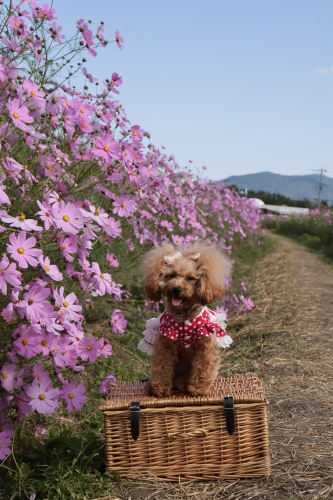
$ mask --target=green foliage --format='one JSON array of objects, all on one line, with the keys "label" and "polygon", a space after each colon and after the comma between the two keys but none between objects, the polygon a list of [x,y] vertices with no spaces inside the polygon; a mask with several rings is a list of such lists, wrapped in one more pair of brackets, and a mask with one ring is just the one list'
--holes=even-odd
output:
[{"label": "green foliage", "polygon": [[328,212],[324,213],[319,213],[314,216],[291,216],[285,219],[279,219],[277,226],[277,233],[293,238],[303,245],[320,253],[331,260],[333,259],[333,218],[331,213]]}]

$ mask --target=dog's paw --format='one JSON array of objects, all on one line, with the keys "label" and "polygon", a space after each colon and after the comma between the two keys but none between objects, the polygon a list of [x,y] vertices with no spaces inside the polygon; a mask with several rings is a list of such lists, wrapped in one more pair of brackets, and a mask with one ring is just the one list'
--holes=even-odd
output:
[{"label": "dog's paw", "polygon": [[187,390],[188,393],[193,396],[204,396],[209,394],[211,389],[210,386],[198,386],[196,387],[192,385],[188,385]]},{"label": "dog's paw", "polygon": [[167,397],[171,395],[172,391],[170,387],[162,386],[158,384],[157,384],[150,381],[146,384],[146,391],[148,395],[154,395],[158,397]]}]

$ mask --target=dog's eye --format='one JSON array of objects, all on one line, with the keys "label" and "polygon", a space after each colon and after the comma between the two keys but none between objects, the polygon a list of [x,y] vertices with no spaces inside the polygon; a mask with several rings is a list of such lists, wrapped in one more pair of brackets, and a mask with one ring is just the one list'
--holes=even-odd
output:
[{"label": "dog's eye", "polygon": [[174,278],[175,278],[176,274],[174,273],[172,274],[171,274],[167,277],[171,279]]},{"label": "dog's eye", "polygon": [[189,282],[190,281],[197,279],[196,278],[189,276],[186,278]]}]

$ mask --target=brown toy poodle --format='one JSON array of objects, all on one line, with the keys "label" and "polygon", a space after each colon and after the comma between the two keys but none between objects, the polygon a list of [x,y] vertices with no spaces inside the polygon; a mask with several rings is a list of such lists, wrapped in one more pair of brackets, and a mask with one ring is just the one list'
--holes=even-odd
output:
[{"label": "brown toy poodle", "polygon": [[147,321],[146,329],[138,347],[142,350],[152,355],[152,376],[147,385],[148,393],[161,397],[169,396],[173,389],[183,392],[187,392],[194,396],[208,394],[217,376],[220,362],[220,347],[227,347],[233,341],[225,332],[225,315],[216,313],[205,307],[225,292],[225,281],[229,274],[231,265],[228,259],[217,246],[210,246],[198,241],[188,247],[181,247],[177,250],[170,244],[164,244],[149,251],[142,262],[142,266],[146,296],[157,303],[163,295],[166,299],[166,310],[161,316]]}]

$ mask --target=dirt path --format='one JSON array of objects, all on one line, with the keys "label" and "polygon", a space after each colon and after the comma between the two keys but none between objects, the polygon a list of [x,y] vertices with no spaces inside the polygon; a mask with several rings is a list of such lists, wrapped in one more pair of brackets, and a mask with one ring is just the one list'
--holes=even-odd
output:
[{"label": "dirt path", "polygon": [[256,308],[253,313],[238,318],[230,326],[230,334],[234,339],[234,346],[225,357],[223,374],[228,375],[256,371],[264,383],[269,403],[269,427],[271,447],[272,477],[255,480],[224,481],[209,483],[176,485],[164,483],[147,486],[127,486],[118,495],[118,499],[198,499],[202,500],[226,498],[235,500],[250,499],[306,500],[333,499],[333,267],[322,263],[314,254],[285,238],[273,235],[277,242],[275,249],[251,272],[251,296],[256,297]]}]

